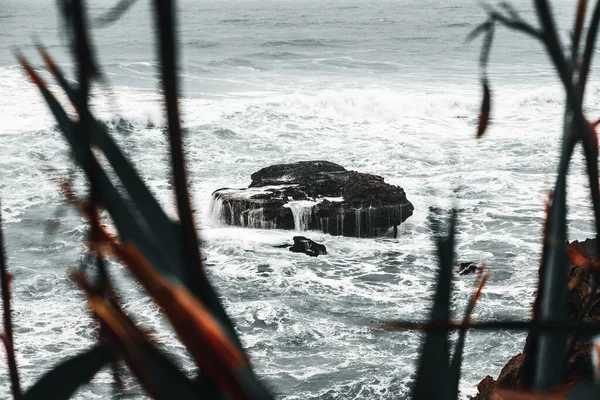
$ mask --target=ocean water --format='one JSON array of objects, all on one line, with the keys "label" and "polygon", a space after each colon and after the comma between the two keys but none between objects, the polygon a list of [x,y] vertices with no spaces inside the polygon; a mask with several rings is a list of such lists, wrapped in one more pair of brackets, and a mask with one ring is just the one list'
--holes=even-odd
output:
[{"label": "ocean water", "polygon": [[[458,261],[484,262],[493,272],[473,316],[478,320],[528,318],[537,280],[545,199],[555,177],[564,97],[555,74],[538,42],[498,28],[489,68],[493,99],[492,124],[483,140],[474,140],[481,94],[478,71],[480,41],[465,43],[467,33],[486,18],[477,0],[355,0],[185,1],[178,4],[182,89],[181,104],[191,182],[208,272],[238,330],[257,372],[278,399],[407,399],[421,337],[418,333],[383,332],[374,328],[381,320],[426,318],[433,292],[436,263],[430,220],[445,217],[444,211],[455,205],[459,210]],[[83,220],[62,201],[56,181],[72,172],[68,149],[42,99],[15,62],[14,50],[20,50],[37,66],[43,66],[33,44],[37,36],[67,72],[74,70],[54,2],[4,0],[0,9],[0,193],[9,267],[15,278],[13,285],[15,340],[23,384],[29,386],[57,362],[91,345],[95,327],[67,271],[87,261],[81,241],[85,234]],[[290,241],[295,232],[225,227],[212,218],[210,195],[217,188],[247,186],[251,173],[269,164],[316,159],[328,160],[359,171],[377,174],[404,188],[416,211],[400,228],[399,238],[355,239],[308,232],[304,234],[327,246],[329,254],[315,259],[272,247]],[[94,28],[94,41],[107,83],[94,89],[93,112],[108,125],[170,215],[174,215],[153,34],[150,2],[139,2],[121,20],[107,28]],[[525,335],[505,332],[471,332],[468,336],[460,388],[463,399],[476,392],[476,384],[488,374],[496,377],[503,365],[522,349]],[[157,310],[118,265],[110,265],[128,307],[142,325],[155,330],[162,347],[175,353],[183,368],[191,369],[190,361]],[[580,148],[575,153],[569,179],[569,239],[592,237],[593,225]],[[561,0],[554,9],[563,40],[569,36],[576,0]],[[109,373],[104,370],[77,398],[111,398]],[[473,286],[473,277],[456,278],[453,308],[459,318]],[[593,74],[587,93],[586,108],[590,115],[600,115],[600,85]],[[113,1],[88,1],[92,17],[103,14]],[[514,1],[524,18],[536,23],[529,0]],[[0,398],[9,397],[8,375],[0,373]],[[134,381],[127,381],[128,391],[144,397]]]}]

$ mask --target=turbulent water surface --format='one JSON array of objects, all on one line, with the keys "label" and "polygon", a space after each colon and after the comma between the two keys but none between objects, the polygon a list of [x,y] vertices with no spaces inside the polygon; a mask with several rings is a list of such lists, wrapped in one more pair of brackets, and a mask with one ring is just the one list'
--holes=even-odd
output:
[{"label": "turbulent water surface", "polygon": [[[536,283],[545,197],[552,184],[556,167],[564,96],[539,43],[499,28],[489,70],[493,94],[493,124],[484,140],[474,140],[481,93],[477,66],[480,43],[464,43],[468,32],[486,17],[475,0],[203,1],[185,1],[178,4],[182,92],[181,102],[191,180],[208,271],[259,373],[278,399],[336,399],[407,398],[414,373],[420,335],[374,330],[381,320],[426,318],[432,294],[436,263],[429,221],[455,204],[460,212],[458,260],[483,262],[493,271],[475,314],[476,319],[527,318]],[[12,50],[18,48],[41,68],[33,43],[36,36],[68,71],[73,72],[55,2],[4,0],[0,12],[0,192],[10,269],[14,274],[14,310],[16,346],[25,387],[60,360],[91,345],[95,330],[80,293],[66,275],[70,268],[86,261],[81,240],[86,231],[81,217],[64,205],[56,182],[71,172],[68,150],[41,98],[16,65]],[[398,238],[363,239],[334,237],[315,232],[305,234],[327,246],[329,254],[317,259],[272,247],[290,240],[294,232],[224,227],[211,218],[210,194],[219,187],[246,187],[250,173],[270,164],[322,158],[359,171],[381,175],[389,182],[403,186],[416,211],[402,226]],[[173,209],[167,154],[149,2],[138,2],[124,18],[108,28],[94,28],[94,39],[107,84],[96,88],[93,104],[96,115],[106,122],[171,216]],[[477,382],[488,374],[496,376],[506,361],[523,347],[523,333],[469,333],[461,384],[462,397],[475,393]],[[112,269],[129,308],[144,326],[158,330],[157,337],[164,347],[178,354],[183,367],[191,369],[189,359],[152,304],[116,264]],[[581,154],[578,148],[569,180],[569,238],[582,239],[591,236],[592,224]],[[109,398],[109,372],[104,372],[79,393],[79,398]],[[564,39],[568,36],[576,0],[563,0],[555,9]],[[472,287],[472,277],[456,279],[454,309],[460,313]],[[587,103],[591,115],[600,115],[599,81],[591,79]],[[91,16],[101,15],[113,2],[89,0]],[[528,0],[514,1],[524,17],[536,23]],[[0,397],[9,396],[8,374],[0,374]],[[143,396],[134,381],[128,389]]]}]

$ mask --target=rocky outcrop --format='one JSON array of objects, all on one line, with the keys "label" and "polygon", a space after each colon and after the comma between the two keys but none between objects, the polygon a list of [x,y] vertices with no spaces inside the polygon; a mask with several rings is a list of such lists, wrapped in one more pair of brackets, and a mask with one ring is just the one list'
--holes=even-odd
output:
[{"label": "rocky outcrop", "polygon": [[274,246],[280,248],[288,248],[290,252],[303,253],[310,256],[316,257],[320,255],[326,255],[327,253],[326,246],[322,244],[317,243],[310,239],[302,236],[294,236],[293,239],[294,243],[291,245],[287,244]]},{"label": "rocky outcrop", "polygon": [[260,170],[251,175],[252,182],[248,188],[238,189],[219,189],[213,193],[213,217],[226,224],[245,227],[272,229],[321,230],[328,234],[361,237],[373,237],[387,235],[391,228],[395,228],[413,214],[413,206],[407,199],[404,191],[401,187],[388,184],[379,176],[347,170],[342,166],[326,161],[309,161],[289,164],[273,165]]},{"label": "rocky outcrop", "polygon": [[[600,321],[600,304],[598,300],[600,292],[594,289],[591,275],[575,264],[571,264],[569,270],[570,287],[568,298],[567,312],[570,319],[576,320],[582,315],[584,321]],[[477,385],[478,393],[473,400],[504,400],[497,392],[498,389],[518,389],[523,387],[522,367],[527,358],[530,339],[530,334],[527,338],[523,352],[515,356],[505,365],[497,379],[488,376]],[[565,382],[581,382],[593,380],[594,372],[591,357],[591,344],[589,340],[578,340],[569,350],[565,365]],[[597,260],[596,253],[597,249],[596,240],[588,239],[582,242],[574,241],[567,246],[572,250],[576,250],[588,259]],[[590,298],[594,299],[587,313],[583,313],[585,305]]]}]

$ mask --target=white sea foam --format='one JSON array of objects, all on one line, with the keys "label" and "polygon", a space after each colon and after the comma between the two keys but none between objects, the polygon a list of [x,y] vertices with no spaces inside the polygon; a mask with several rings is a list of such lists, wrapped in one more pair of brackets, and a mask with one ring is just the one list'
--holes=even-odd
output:
[{"label": "white sea foam", "polygon": [[[477,48],[461,44],[473,15],[472,2],[457,1],[452,13],[439,9],[445,2],[404,2],[392,10],[386,2],[350,2],[343,6],[287,2],[286,7],[268,8],[251,0],[226,9],[197,2],[182,2],[182,117],[190,179],[209,275],[236,324],[258,372],[282,399],[393,399],[407,397],[420,337],[411,333],[383,333],[372,328],[380,320],[426,318],[435,278],[436,260],[429,220],[446,218],[434,208],[459,208],[458,260],[483,262],[493,271],[475,312],[474,319],[528,318],[536,282],[546,194],[552,186],[556,168],[564,95],[536,42],[516,40],[493,49],[489,72],[492,91],[492,125],[482,140],[473,139],[482,96],[477,75]],[[81,263],[84,249],[77,241],[85,236],[84,222],[75,212],[64,212],[56,181],[69,175],[69,151],[42,99],[11,58],[0,55],[0,191],[10,269],[14,274],[15,341],[26,387],[51,366],[93,343],[95,336],[80,294],[66,277],[66,267]],[[294,232],[261,229],[259,211],[248,229],[219,225],[219,204],[211,205],[211,192],[222,187],[248,187],[251,173],[271,164],[322,158],[359,171],[381,175],[390,183],[402,186],[415,206],[414,214],[400,226],[400,238],[363,239],[331,236],[315,231],[304,234],[327,246],[328,255],[312,258],[273,246],[291,242]],[[156,90],[157,79],[148,16],[143,10],[127,14],[127,22],[94,35],[112,90],[96,89],[93,103],[94,115],[105,122],[170,216],[176,218],[161,93]],[[469,332],[460,391],[470,395],[484,375],[497,375],[508,359],[522,350],[524,334]],[[154,328],[159,341],[191,370],[191,364],[159,312],[118,266],[110,264],[128,308],[144,326]],[[569,228],[571,238],[588,238],[593,230],[583,162],[578,148],[569,179]],[[47,5],[20,3],[14,11],[12,22],[27,14],[27,26],[10,26],[7,45],[29,43],[32,26],[52,32]],[[456,316],[463,312],[473,281],[468,277],[456,281],[452,306]],[[79,398],[108,397],[109,374],[104,372]],[[589,115],[600,115],[600,84],[593,75],[586,98]],[[293,207],[298,228],[305,227],[311,204]],[[414,37],[411,32],[424,30],[414,21],[430,21],[431,11],[445,20]],[[70,106],[47,73],[42,74],[67,110]],[[58,38],[44,37],[60,58],[63,48]],[[185,47],[198,37],[217,45],[210,47]],[[8,396],[8,376],[0,374],[0,397]],[[48,220],[61,220],[53,235],[45,234]],[[316,38],[296,37],[301,22]],[[239,31],[218,21],[239,20]],[[81,177],[77,178],[78,193],[85,193]],[[261,43],[278,42],[275,50]]]}]

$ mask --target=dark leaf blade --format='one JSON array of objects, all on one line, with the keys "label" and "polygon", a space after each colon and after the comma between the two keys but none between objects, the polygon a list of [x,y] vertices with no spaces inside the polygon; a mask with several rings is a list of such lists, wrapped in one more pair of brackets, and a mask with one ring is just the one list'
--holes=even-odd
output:
[{"label": "dark leaf blade", "polygon": [[21,399],[21,392],[20,383],[13,342],[12,317],[10,302],[11,297],[10,293],[10,289],[12,277],[7,271],[4,244],[4,239],[2,226],[1,207],[0,203],[0,281],[3,311],[3,325],[4,331],[1,337],[3,343],[6,351],[12,390],[14,398]]},{"label": "dark leaf blade", "polygon": [[490,120],[491,102],[491,94],[487,80],[488,79],[484,79],[482,83],[483,93],[481,107],[477,129],[476,137],[481,138],[485,133],[489,125]]},{"label": "dark leaf blade", "polygon": [[558,34],[551,7],[547,0],[535,0],[535,8],[541,27],[543,34],[542,40],[551,59],[554,66],[558,73],[562,83],[567,92],[567,97],[571,103],[575,100],[572,88],[572,77],[569,70]]},{"label": "dark leaf blade", "polygon": [[77,62],[78,77],[80,93],[81,93],[80,99],[84,109],[87,109],[87,102],[91,79],[102,76],[100,69],[96,60],[91,40],[88,34],[87,25],[87,18],[82,0],[72,0],[62,2],[62,16],[65,22],[65,26],[70,36],[70,45],[72,53]]},{"label": "dark leaf blade", "polygon": [[502,2],[498,5],[514,20],[517,21],[521,21],[521,18],[517,11],[511,3],[507,2]]},{"label": "dark leaf blade", "polygon": [[[154,0],[158,46],[158,51],[161,62],[159,72],[161,77],[167,117],[167,129],[170,151],[171,170],[174,186],[176,206],[181,228],[182,249],[183,259],[189,281],[196,287],[191,291],[197,294],[217,311],[223,314],[223,322],[230,324],[219,302],[212,305],[213,299],[206,299],[202,292],[212,292],[208,285],[202,286],[202,282],[207,282],[204,274],[198,245],[199,241],[191,205],[191,198],[189,192],[181,123],[179,116],[179,107],[176,47],[177,47],[175,23],[175,6],[172,0]],[[234,331],[233,326],[229,328]]]},{"label": "dark leaf blade", "polygon": [[488,321],[476,322],[467,324],[451,322],[445,323],[416,322],[412,321],[393,321],[384,323],[379,325],[379,329],[393,331],[407,331],[411,330],[427,332],[446,332],[464,329],[484,331],[492,331],[505,330],[519,332],[541,332],[578,334],[587,337],[591,337],[600,333],[600,322],[555,322],[521,321],[507,320],[505,321]]},{"label": "dark leaf blade", "polygon": [[600,21],[600,2],[597,2],[594,10],[592,16],[588,30],[586,41],[581,63],[579,74],[579,79],[578,86],[580,98],[578,100],[582,102],[589,73],[591,69],[591,64],[594,53],[595,53],[596,43]]},{"label": "dark leaf blade", "polygon": [[[572,52],[575,56],[578,52],[579,44],[583,29],[585,17],[587,6],[587,0],[579,0],[577,8],[576,17],[573,35]],[[575,59],[572,60],[575,62]]]},{"label": "dark leaf blade", "polygon": [[487,21],[483,23],[474,28],[467,36],[465,40],[468,43],[472,41],[482,34],[487,32],[492,28],[493,22],[491,21]]},{"label": "dark leaf blade", "polygon": [[72,277],[87,294],[89,305],[92,311],[105,325],[112,334],[110,338],[115,350],[125,361],[133,373],[142,384],[145,390],[153,397],[159,399],[171,399],[176,392],[178,399],[191,400],[199,398],[198,387],[182,373],[172,361],[161,352],[156,347],[136,325],[121,310],[98,295],[82,274],[74,273]]},{"label": "dark leaf blade", "polygon": [[70,119],[65,111],[60,104],[48,89],[45,83],[37,73],[23,57],[19,55],[17,57],[20,63],[27,73],[32,81],[36,84],[55,118],[57,121],[62,131],[66,134],[71,135],[73,130],[73,123]]},{"label": "dark leaf blade", "polygon": [[[561,162],[549,214],[548,227],[548,235],[549,241],[545,249],[546,253],[543,257],[546,263],[543,267],[544,273],[540,282],[542,294],[539,303],[539,314],[540,320],[558,323],[565,322],[567,314],[568,272],[569,262],[567,253],[565,249],[565,243],[567,236],[566,213],[566,178],[568,170]],[[543,332],[539,336],[537,344],[536,367],[533,382],[533,388],[537,390],[547,390],[560,384],[562,379],[562,371],[559,367],[562,363],[566,349],[567,339],[565,334]]]},{"label": "dark leaf blade", "polygon": [[138,0],[119,0],[117,4],[110,8],[108,12],[98,17],[93,21],[95,26],[100,27],[105,27],[110,25],[118,20],[131,9],[131,8]]},{"label": "dark leaf blade", "polygon": [[[412,398],[416,400],[437,399],[450,399],[446,386],[449,376],[449,344],[447,331],[440,331],[436,332],[427,332],[422,346],[418,363],[416,380],[413,389]],[[446,237],[437,238],[437,247],[440,266],[436,286],[436,290],[430,318],[430,323],[447,324],[450,318],[450,301],[452,274],[454,258],[454,244],[456,221],[457,215],[454,209],[451,214],[449,231]]]},{"label": "dark leaf blade", "polygon": [[188,183],[183,142],[183,135],[179,113],[179,95],[178,72],[176,52],[177,48],[176,31],[176,11],[175,2],[171,0],[153,0],[158,47],[158,55],[161,61],[159,71],[161,77],[166,111],[172,176],[174,185],[175,199],[180,224],[182,257],[184,261],[185,272],[189,278],[185,280],[194,286],[191,290],[211,311],[214,316],[221,322],[238,348],[243,349],[233,324],[229,318],[215,291],[206,278],[203,267],[199,247],[199,241]]},{"label": "dark leaf blade", "polygon": [[28,390],[26,392],[24,396],[25,400],[49,399],[58,400],[71,398],[79,387],[89,382],[96,374],[96,373],[110,361],[110,355],[108,350],[103,344],[99,344],[76,356],[64,361],[47,373]]},{"label": "dark leaf blade", "polygon": [[440,269],[437,282],[436,294],[435,294],[431,317],[432,322],[447,322],[450,318],[450,298],[454,257],[455,234],[457,219],[457,214],[456,210],[452,210],[448,232],[446,236],[437,238],[437,248],[440,265]]},{"label": "dark leaf blade", "polygon": [[488,63],[494,36],[494,26],[492,23],[488,29],[487,29],[485,37],[482,45],[482,49],[480,59],[480,66],[485,75]]},{"label": "dark leaf blade", "polygon": [[40,54],[45,63],[48,70],[55,78],[59,85],[67,95],[68,98],[76,109],[78,102],[75,90],[70,86],[61,70],[50,56],[44,47],[40,44],[38,44],[37,47]]},{"label": "dark leaf blade", "polygon": [[47,88],[45,83],[24,58],[18,57],[21,64],[39,89],[59,124],[60,128],[72,149],[75,160],[84,170],[89,179],[95,178],[95,183],[100,188],[98,192],[103,203],[113,218],[115,224],[123,240],[131,240],[144,252],[152,263],[158,267],[167,278],[173,279],[176,268],[173,264],[174,260],[167,256],[160,243],[153,238],[148,236],[149,229],[134,216],[104,171],[90,153],[89,144],[74,133],[74,125],[60,104]]},{"label": "dark leaf blade", "polygon": [[156,243],[163,243],[165,252],[172,261],[172,265],[178,267],[174,272],[184,285],[191,286],[187,275],[181,270],[183,263],[180,249],[181,235],[175,224],[168,217],[139,175],[132,164],[121,151],[116,143],[106,130],[106,128],[97,121],[93,121],[92,140],[103,152],[144,219],[149,228],[148,233],[155,237]]},{"label": "dark leaf blade", "polygon": [[[546,259],[548,253],[547,250],[549,246],[549,224],[550,208],[552,196],[552,192],[549,192],[545,204],[544,211],[546,216],[543,229],[542,258],[540,261],[540,267],[538,273],[538,278],[537,289],[532,311],[532,321],[535,323],[540,323],[541,307],[541,301],[544,289],[542,282],[544,281],[543,277],[545,273]],[[539,336],[539,332],[530,332],[528,340],[524,349],[528,354],[524,361],[520,371],[521,379],[523,388],[532,388],[534,380],[537,362],[537,355]]]},{"label": "dark leaf blade", "polygon": [[[182,247],[176,243],[180,235],[141,179],[133,167],[101,124],[93,120],[92,138],[97,142],[113,166],[128,192],[145,217],[142,222],[131,212],[104,171],[93,157],[88,161],[86,154],[89,150],[89,145],[84,140],[78,140],[73,131],[73,125],[66,113],[48,90],[38,74],[23,60],[24,67],[38,86],[60,123],[61,128],[73,150],[76,162],[82,167],[89,178],[94,180],[99,189],[98,194],[114,221],[122,241],[131,240],[146,256],[164,277],[171,281],[175,280],[183,284],[200,299],[204,301],[226,329],[228,335],[234,342],[238,349],[242,349],[232,324],[225,313],[214,291],[206,279],[196,279],[184,268],[185,264],[181,255]],[[58,75],[61,71],[55,68],[57,79],[65,91],[73,96],[73,90],[62,76]],[[152,221],[152,225],[148,227],[148,221]]]},{"label": "dark leaf blade", "polygon": [[581,127],[582,135],[582,143],[584,151],[586,169],[589,181],[591,199],[594,212],[596,231],[597,235],[600,235],[600,190],[598,170],[598,157],[599,153],[598,148],[598,138],[595,126],[586,121],[582,121]]},{"label": "dark leaf blade", "polygon": [[460,378],[464,347],[469,323],[476,304],[486,283],[489,276],[489,272],[484,275],[479,277],[479,283],[467,306],[463,320],[463,324],[464,328],[459,329],[459,335],[450,365],[449,370],[448,391],[451,393],[453,398],[458,398],[458,387]]},{"label": "dark leaf blade", "polygon": [[[101,149],[141,214],[149,228],[146,232],[154,237],[154,243],[165,243],[167,254],[167,258],[171,260],[174,267],[180,267],[182,262],[179,250],[179,233],[175,228],[174,223],[169,219],[139,175],[132,164],[122,152],[114,140],[107,131],[106,127],[89,115],[90,123],[92,127],[91,132],[92,141]],[[62,72],[55,64],[43,47],[37,46],[49,70],[54,76],[73,104],[77,104],[75,91],[67,81]],[[185,284],[190,284],[184,280],[186,276],[180,271],[172,271]],[[75,143],[70,141],[73,146]]]},{"label": "dark leaf blade", "polygon": [[270,399],[270,395],[256,379],[244,354],[231,339],[222,325],[201,302],[192,296],[190,292],[181,286],[172,284],[160,276],[136,249],[130,246],[122,246],[112,241],[113,252],[128,268],[161,308],[170,322],[181,341],[186,347],[203,373],[207,374],[221,389],[224,393],[228,393],[234,398]]}]

